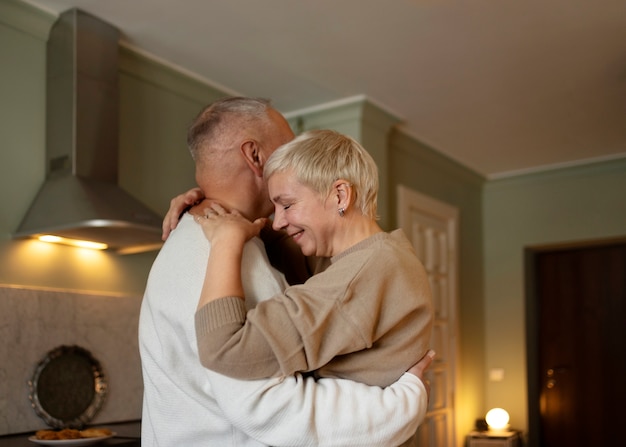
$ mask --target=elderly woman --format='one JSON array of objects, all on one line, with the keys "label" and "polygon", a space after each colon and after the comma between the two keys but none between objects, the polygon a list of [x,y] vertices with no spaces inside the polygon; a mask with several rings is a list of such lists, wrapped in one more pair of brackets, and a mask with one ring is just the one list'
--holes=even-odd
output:
[{"label": "elderly woman", "polygon": [[275,210],[272,228],[285,231],[301,249],[304,255],[329,258],[331,264],[322,272],[247,311],[241,280],[241,258],[245,242],[259,233],[265,223],[263,218],[251,223],[238,214],[214,204],[205,217],[197,219],[212,245],[204,286],[196,314],[196,332],[201,362],[208,368],[235,378],[252,379],[310,371],[318,377],[346,378],[372,385],[389,386],[428,351],[432,320],[431,298],[427,276],[410,243],[400,229],[387,234],[378,226],[376,214],[378,175],[375,163],[365,149],[353,139],[330,130],[309,131],[276,150],[267,161],[264,174]]}]

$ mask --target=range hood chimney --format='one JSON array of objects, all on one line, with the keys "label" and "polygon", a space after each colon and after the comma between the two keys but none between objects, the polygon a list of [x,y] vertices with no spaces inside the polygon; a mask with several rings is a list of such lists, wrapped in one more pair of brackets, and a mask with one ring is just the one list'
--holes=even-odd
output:
[{"label": "range hood chimney", "polygon": [[67,239],[91,241],[106,244],[108,248],[123,253],[153,250],[161,246],[161,217],[132,197],[118,186],[118,135],[119,117],[118,68],[118,49],[119,31],[114,27],[78,9],[71,9],[61,15],[51,29],[47,47],[46,180],[13,237],[18,238],[52,235]]}]

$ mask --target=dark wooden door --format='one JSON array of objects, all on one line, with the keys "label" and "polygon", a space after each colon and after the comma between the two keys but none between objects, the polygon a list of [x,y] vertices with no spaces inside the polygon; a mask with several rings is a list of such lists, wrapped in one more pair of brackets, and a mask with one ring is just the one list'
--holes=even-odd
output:
[{"label": "dark wooden door", "polygon": [[534,252],[532,256],[534,315],[526,315],[536,321],[528,326],[530,330],[536,330],[536,336],[529,337],[529,342],[537,344],[529,350],[529,365],[534,366],[529,372],[529,389],[530,427],[538,432],[529,437],[532,443],[541,447],[553,447],[626,446],[624,430],[626,423],[626,243],[620,242],[606,245],[571,248]]}]

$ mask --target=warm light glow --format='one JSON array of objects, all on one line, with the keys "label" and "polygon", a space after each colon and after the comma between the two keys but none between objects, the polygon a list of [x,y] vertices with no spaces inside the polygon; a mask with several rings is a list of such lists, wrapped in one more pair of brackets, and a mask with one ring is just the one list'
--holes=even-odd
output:
[{"label": "warm light glow", "polygon": [[163,243],[158,243],[152,244],[141,245],[126,247],[115,250],[116,253],[121,255],[136,254],[145,252],[150,251],[154,251],[158,250],[162,247]]},{"label": "warm light glow", "polygon": [[62,239],[62,238],[57,236],[51,235],[43,235],[38,238],[40,241],[54,243],[60,243]]},{"label": "warm light glow", "polygon": [[89,241],[66,238],[61,237],[52,235],[43,235],[38,238],[40,241],[47,242],[56,243],[78,247],[85,248],[100,250],[104,250],[108,248],[107,244]]},{"label": "warm light glow", "polygon": [[508,425],[509,420],[509,416],[508,412],[501,408],[493,408],[487,412],[485,420],[491,429],[500,430],[505,429]]}]

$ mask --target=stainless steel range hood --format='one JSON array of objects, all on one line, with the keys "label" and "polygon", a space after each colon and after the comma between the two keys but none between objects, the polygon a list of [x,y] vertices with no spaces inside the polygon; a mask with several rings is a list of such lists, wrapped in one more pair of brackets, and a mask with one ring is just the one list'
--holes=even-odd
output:
[{"label": "stainless steel range hood", "polygon": [[119,134],[118,49],[119,31],[114,27],[78,9],[72,9],[62,14],[52,27],[47,45],[46,180],[13,237],[20,238],[49,234],[69,239],[77,239],[104,243],[111,249],[122,252],[135,252],[158,248],[161,244],[161,217],[134,198],[118,186],[118,139]]}]

